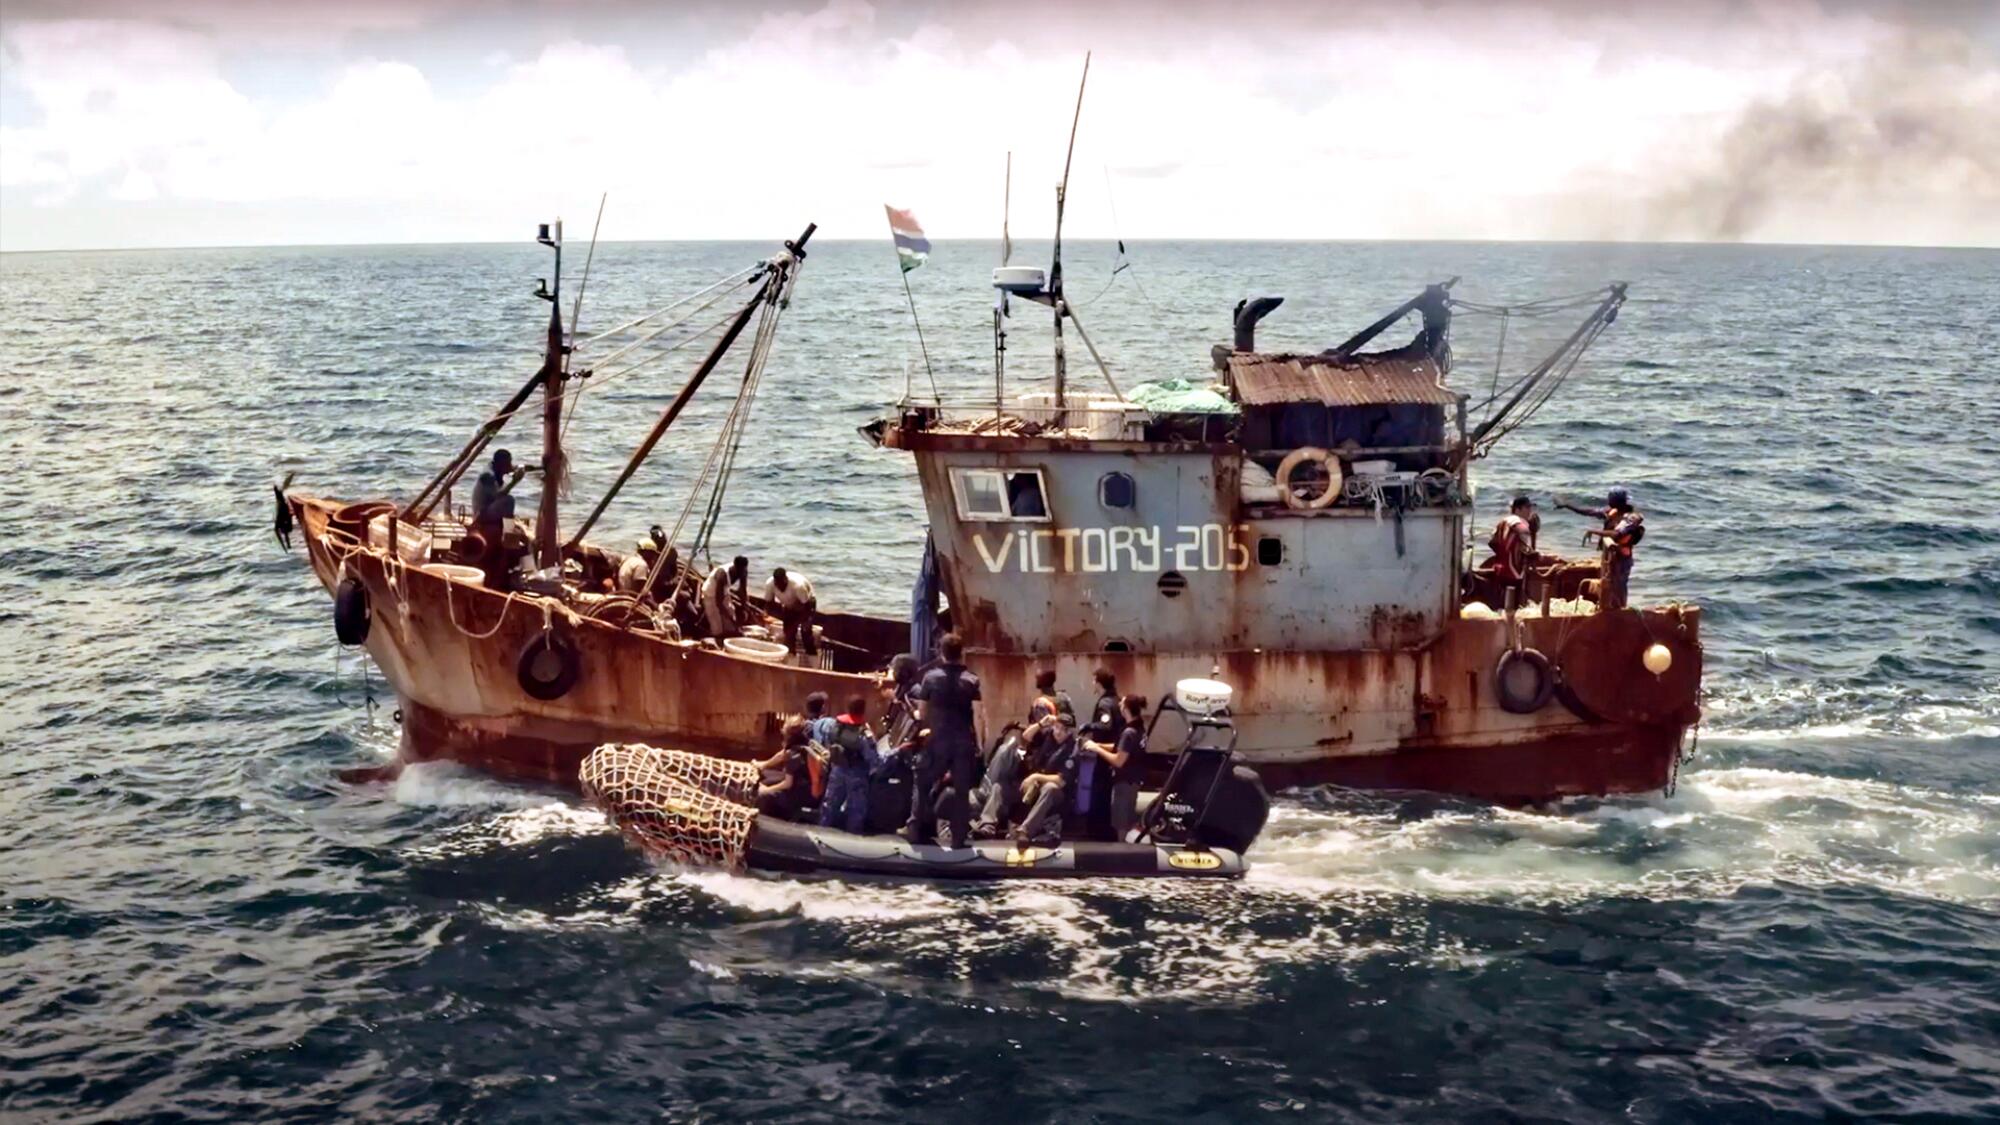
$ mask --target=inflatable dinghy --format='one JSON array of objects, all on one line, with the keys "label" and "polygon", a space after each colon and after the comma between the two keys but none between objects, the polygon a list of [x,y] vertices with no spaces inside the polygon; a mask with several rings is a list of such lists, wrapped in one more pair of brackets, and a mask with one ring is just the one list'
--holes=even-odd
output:
[{"label": "inflatable dinghy", "polygon": [[1226,849],[1099,841],[1064,841],[1053,846],[1018,847],[1010,841],[975,841],[960,850],[941,844],[914,845],[894,834],[861,836],[833,829],[760,818],[753,827],[747,845],[747,868],[795,874],[835,873],[844,875],[934,879],[992,879],[1081,877],[1126,877],[1229,878],[1242,876],[1248,868],[1240,854]]},{"label": "inflatable dinghy", "polygon": [[[1160,792],[1145,799],[1138,842],[1068,840],[1030,847],[1003,840],[976,841],[963,848],[912,843],[892,833],[863,835],[763,816],[755,806],[760,776],[752,764],[640,744],[606,744],[593,751],[581,765],[580,780],[585,797],[605,812],[626,838],[650,855],[680,865],[784,873],[915,879],[993,879],[1093,877],[1236,878],[1248,870],[1243,853],[1260,833],[1268,813],[1268,799],[1255,773],[1236,760],[1227,720],[1194,719],[1191,734]],[[1202,745],[1194,732],[1229,732],[1228,745]]]}]

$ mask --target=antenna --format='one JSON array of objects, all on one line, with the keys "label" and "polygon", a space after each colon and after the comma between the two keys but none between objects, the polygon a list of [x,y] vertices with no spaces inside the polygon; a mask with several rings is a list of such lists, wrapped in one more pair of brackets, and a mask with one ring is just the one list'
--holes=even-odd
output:
[{"label": "antenna", "polygon": [[1010,263],[1012,249],[1009,228],[1009,222],[1011,206],[1011,150],[1007,153],[1003,187],[1003,230],[1001,248],[1001,265],[1005,266]]},{"label": "antenna", "polygon": [[1082,73],[1062,179],[1057,188],[1053,262],[1047,287],[1054,313],[1054,384],[1055,406],[1059,412],[1066,404],[1066,371],[1062,335],[1062,322],[1065,312],[1062,290],[1061,257],[1061,234],[1067,187],[1088,73],[1091,54],[1087,50]]}]

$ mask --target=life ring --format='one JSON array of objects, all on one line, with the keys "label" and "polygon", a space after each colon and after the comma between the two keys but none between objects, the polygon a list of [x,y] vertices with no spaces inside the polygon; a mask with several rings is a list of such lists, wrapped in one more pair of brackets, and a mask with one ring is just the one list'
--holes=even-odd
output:
[{"label": "life ring", "polygon": [[560,632],[546,631],[539,634],[524,647],[517,663],[517,677],[521,687],[528,695],[539,700],[550,701],[561,698],[573,688],[580,676],[581,669],[580,654],[573,640]]},{"label": "life ring", "polygon": [[[1509,649],[1501,655],[1493,674],[1495,693],[1502,709],[1515,714],[1529,714],[1538,711],[1547,705],[1556,693],[1556,678],[1553,667],[1548,657],[1533,648]],[[1525,667],[1533,674],[1534,682],[1532,690],[1524,690],[1515,682],[1516,667]]]},{"label": "life ring", "polygon": [[[1342,492],[1343,478],[1339,461],[1323,448],[1307,446],[1292,450],[1280,463],[1275,475],[1276,482],[1286,506],[1294,509],[1315,510],[1324,508],[1332,504]],[[1299,498],[1291,485],[1291,477],[1295,470],[1308,461],[1323,465],[1328,477],[1327,486],[1321,494],[1309,501]]]},{"label": "life ring", "polygon": [[351,646],[363,645],[369,634],[372,620],[371,600],[367,588],[357,578],[351,576],[341,579],[334,594],[334,621],[336,636],[341,644]]}]

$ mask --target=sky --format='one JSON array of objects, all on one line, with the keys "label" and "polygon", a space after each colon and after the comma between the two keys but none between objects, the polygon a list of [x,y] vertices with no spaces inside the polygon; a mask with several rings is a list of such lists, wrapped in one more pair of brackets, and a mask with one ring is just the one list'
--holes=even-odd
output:
[{"label": "sky", "polygon": [[1065,236],[1135,238],[1690,240],[2000,247],[2000,1],[1694,0],[1629,5],[1598,0],[1474,0],[1008,3],[835,0],[717,3],[229,0],[9,0],[0,11],[0,250],[216,245],[502,241],[555,214],[584,225],[606,192],[606,239],[773,238],[816,218],[826,238],[883,238],[883,203],[913,209],[932,237],[997,237],[1009,179],[1015,237],[1046,236],[1086,50],[1093,53],[1072,168]]}]

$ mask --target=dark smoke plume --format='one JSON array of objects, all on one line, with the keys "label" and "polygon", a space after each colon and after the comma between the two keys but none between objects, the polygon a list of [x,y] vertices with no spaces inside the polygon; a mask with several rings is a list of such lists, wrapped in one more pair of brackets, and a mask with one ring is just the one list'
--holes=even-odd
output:
[{"label": "dark smoke plume", "polygon": [[1911,213],[1934,203],[2000,215],[2000,66],[1965,36],[1933,31],[1910,31],[1849,67],[1807,74],[1783,98],[1753,106],[1724,134],[1714,163],[1656,197],[1650,223],[1655,236],[1731,240],[1753,236],[1765,221],[1783,214],[1787,207],[1845,201]]}]

